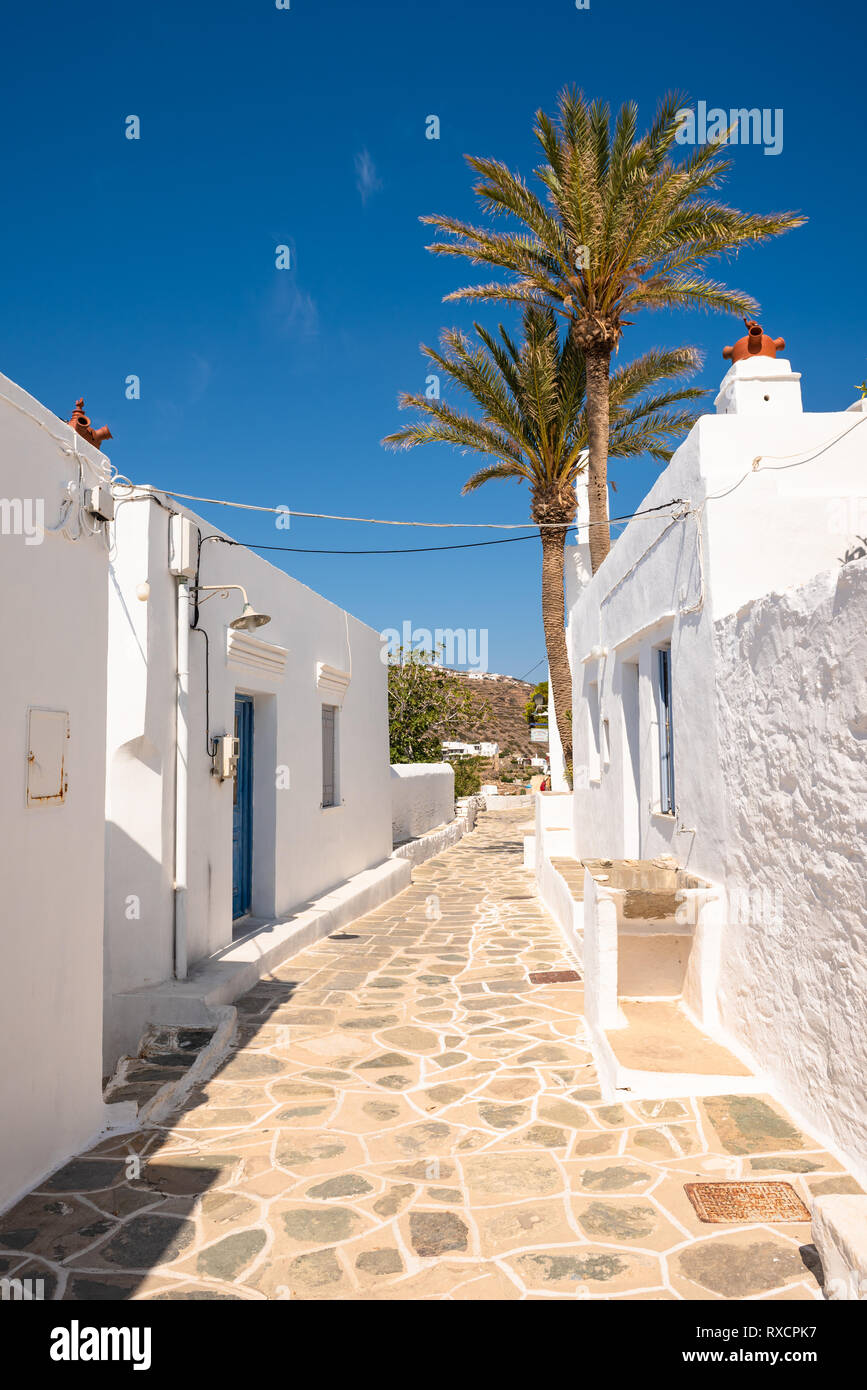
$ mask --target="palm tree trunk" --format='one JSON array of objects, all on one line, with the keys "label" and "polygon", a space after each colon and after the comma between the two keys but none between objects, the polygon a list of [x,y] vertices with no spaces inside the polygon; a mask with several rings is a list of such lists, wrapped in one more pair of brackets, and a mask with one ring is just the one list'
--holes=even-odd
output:
[{"label": "palm tree trunk", "polygon": [[572,770],[572,687],[564,624],[565,612],[564,585],[564,553],[566,528],[545,527],[541,530],[542,550],[542,612],[551,685],[553,690],[556,721],[568,778],[571,784]]},{"label": "palm tree trunk", "polygon": [[609,404],[610,348],[589,349],[586,354],[586,401],[589,451],[588,480],[589,517],[591,523],[589,531],[589,546],[592,572],[596,572],[610,551],[610,531],[608,521],[607,471],[610,419]]}]

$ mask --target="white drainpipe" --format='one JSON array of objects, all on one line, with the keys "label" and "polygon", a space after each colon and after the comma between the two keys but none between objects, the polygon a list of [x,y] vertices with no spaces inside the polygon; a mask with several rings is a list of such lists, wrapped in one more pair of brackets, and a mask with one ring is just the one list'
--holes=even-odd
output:
[{"label": "white drainpipe", "polygon": [[188,804],[189,703],[189,642],[190,622],[188,577],[180,575],[177,582],[177,674],[174,886],[174,972],[176,980],[184,980],[187,976]]}]

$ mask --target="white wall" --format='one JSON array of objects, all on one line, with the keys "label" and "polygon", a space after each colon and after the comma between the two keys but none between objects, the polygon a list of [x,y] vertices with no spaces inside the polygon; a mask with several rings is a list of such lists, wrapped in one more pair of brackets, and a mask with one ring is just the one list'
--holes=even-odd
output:
[{"label": "white wall", "polygon": [[867,1167],[867,1029],[867,935],[865,919],[865,849],[867,838],[867,559],[821,575],[803,588],[763,598],[716,624],[717,702],[725,799],[729,814],[727,895],[729,907],[720,979],[721,1020],[778,1081],[787,1099]]},{"label": "white wall", "polygon": [[549,666],[548,671],[548,739],[547,750],[549,761],[551,780],[551,789],[556,792],[561,792],[568,789],[568,783],[562,745],[557,720],[555,696]]},{"label": "white wall", "polygon": [[[254,696],[253,916],[285,916],[346,879],[387,859],[392,847],[385,666],[377,633],[247,549],[211,542],[202,547],[200,584],[242,583],[254,607],[273,618],[254,637],[285,654],[284,669],[271,671],[227,655],[228,622],[241,612],[240,594],[211,597],[200,606],[200,626],[210,638],[210,736],[232,733],[235,692]],[[167,569],[169,513],[153,499],[124,502],[118,507],[111,581],[109,685],[108,868],[106,889],[108,995],[164,980],[172,976],[172,880],[174,805],[175,615],[176,583]],[[226,945],[232,937],[232,782],[213,779],[206,747],[204,637],[190,632],[190,697],[188,953],[191,965]],[[323,704],[338,704],[339,805],[323,810],[321,712]],[[109,997],[106,1058],[113,1057],[137,1040],[125,1035]],[[316,682],[319,662],[352,674],[344,694]],[[141,898],[140,920],[128,921],[126,905],[131,894]],[[151,588],[146,604],[136,599],[136,588],[147,579]],[[203,536],[216,528],[194,517]]]},{"label": "white wall", "polygon": [[[104,801],[107,553],[101,534],[72,542],[50,533],[34,545],[5,528],[0,538],[0,647],[4,656],[0,695],[0,859],[3,890],[2,964],[0,983],[0,1208],[92,1139],[102,1126],[104,1114],[101,1094],[103,805]],[[79,468],[72,455],[73,431],[8,379],[0,375],[0,499],[42,500],[46,528],[57,524],[69,482],[77,482]],[[63,803],[27,807],[28,707],[68,712],[69,730],[64,767],[67,790]],[[106,460],[82,440],[77,443],[89,486],[106,474]]]},{"label": "white wall", "polygon": [[[702,417],[642,503],[641,510],[682,498],[700,510],[677,521],[643,516],[630,522],[600,569],[572,603],[569,625],[575,772],[575,851],[578,857],[672,854],[700,875],[717,879],[725,872],[726,840],[712,655],[714,622],[767,592],[803,583],[835,564],[865,517],[863,452],[867,441],[867,416],[840,414],[760,417],[732,415]],[[654,648],[669,641],[672,651],[677,816],[659,814],[658,735],[654,690]],[[640,715],[638,746],[630,745],[624,711],[637,663]],[[590,727],[591,683],[599,684],[599,728],[608,719],[608,746],[597,757]],[[640,771],[636,798],[630,771],[633,754]],[[772,467],[754,472],[751,464],[761,454]],[[810,456],[817,456],[793,469],[776,465]],[[594,648],[607,654],[591,659]]]},{"label": "white wall", "polygon": [[[581,592],[591,578],[588,537],[588,530],[580,530],[576,533],[576,544],[566,544],[564,556],[564,600],[566,627],[567,655],[571,648],[570,630],[571,614]],[[566,791],[569,787],[556,713],[556,704],[549,666],[548,671],[548,718],[549,740],[546,751],[548,756],[551,778],[551,790],[558,792]],[[586,484],[580,483],[577,492],[576,522],[579,526],[587,521],[589,514]],[[574,690],[575,672],[570,654],[570,674]]]},{"label": "white wall", "polygon": [[397,845],[453,820],[455,812],[454,773],[452,766],[446,762],[427,764],[391,764],[392,826],[393,843]]},{"label": "white wall", "polygon": [[[713,680],[705,656],[713,619],[709,594],[698,613],[677,614],[699,602],[702,588],[695,517],[680,520],[636,518],[616,541],[609,556],[572,605],[569,624],[570,656],[573,682],[574,816],[575,851],[578,858],[674,854],[684,860],[693,850],[692,837],[678,834],[679,826],[694,827],[693,816],[717,804],[707,796],[718,761],[712,719]],[[674,670],[675,736],[679,741],[676,769],[679,818],[659,814],[657,726],[653,680],[653,647],[670,640]],[[702,420],[694,429],[640,507],[646,508],[678,498],[701,500],[707,485],[699,467]],[[705,873],[719,864],[720,829],[710,823],[702,843]],[[637,702],[641,714],[637,739],[625,720]]]}]

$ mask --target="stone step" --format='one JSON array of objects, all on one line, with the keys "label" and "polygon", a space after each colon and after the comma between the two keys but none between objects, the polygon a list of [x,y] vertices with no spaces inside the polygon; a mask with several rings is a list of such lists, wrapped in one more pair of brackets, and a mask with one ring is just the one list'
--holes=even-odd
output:
[{"label": "stone step", "polygon": [[551,858],[551,863],[553,867],[560,875],[566,884],[574,900],[583,903],[584,895],[584,866],[582,862],[574,858],[561,856]]},{"label": "stone step", "polygon": [[667,1096],[756,1093],[764,1088],[764,1083],[729,1049],[706,1034],[691,1021],[677,1000],[640,1001],[620,998],[619,1005],[626,1022],[626,1027],[605,1030],[603,1035],[608,1064],[605,1069],[615,1090],[628,1092],[637,1097],[653,1098]]},{"label": "stone step", "polygon": [[704,888],[709,886],[706,881],[683,869],[673,860],[659,858],[651,860],[618,860],[588,859],[583,862],[597,881],[604,882],[609,888],[631,892],[675,894],[679,890]]},{"label": "stone step", "polygon": [[104,1091],[105,1103],[134,1102],[140,1111],[166,1086],[178,1087],[203,1050],[212,1041],[215,1029],[176,1027],[162,1027],[149,1030],[143,1038],[137,1056],[122,1056],[113,1076],[109,1080]]}]

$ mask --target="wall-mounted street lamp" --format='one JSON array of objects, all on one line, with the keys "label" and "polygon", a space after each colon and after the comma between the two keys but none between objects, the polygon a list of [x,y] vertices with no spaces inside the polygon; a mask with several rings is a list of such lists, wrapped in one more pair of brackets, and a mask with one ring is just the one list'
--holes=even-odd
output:
[{"label": "wall-mounted street lamp", "polygon": [[203,593],[207,593],[211,597],[218,593],[227,598],[230,590],[236,589],[243,595],[244,604],[241,616],[236,618],[229,623],[229,628],[250,632],[272,621],[269,615],[257,612],[249,602],[247,594],[243,586],[231,584],[198,586],[190,590],[194,600],[199,606],[209,600],[198,598]]}]

